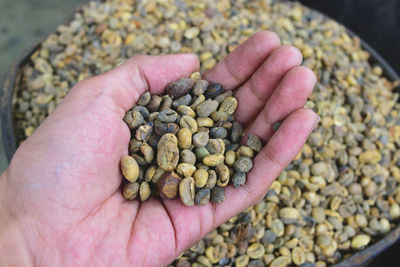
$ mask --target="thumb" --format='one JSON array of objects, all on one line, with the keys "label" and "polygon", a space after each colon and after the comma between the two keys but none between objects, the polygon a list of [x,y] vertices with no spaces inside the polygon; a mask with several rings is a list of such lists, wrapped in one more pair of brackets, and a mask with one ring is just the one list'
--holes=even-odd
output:
[{"label": "thumb", "polygon": [[111,102],[114,107],[117,108],[121,116],[135,104],[141,94],[148,90],[153,94],[160,94],[169,83],[175,81],[184,76],[188,76],[199,69],[199,62],[197,56],[193,54],[176,54],[172,55],[155,56],[139,55],[131,58],[123,64],[112,70],[103,74],[83,80],[76,85],[65,98],[62,104],[74,103],[74,107],[77,108],[77,104],[82,101],[85,106],[90,102],[97,100],[104,101],[108,104]]}]

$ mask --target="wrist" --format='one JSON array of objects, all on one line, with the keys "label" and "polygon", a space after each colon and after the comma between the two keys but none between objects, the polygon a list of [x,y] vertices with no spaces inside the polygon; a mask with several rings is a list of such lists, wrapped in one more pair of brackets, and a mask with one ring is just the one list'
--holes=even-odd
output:
[{"label": "wrist", "polygon": [[3,197],[5,196],[4,191],[6,190],[5,186],[6,180],[6,176],[4,172],[0,177],[0,244],[0,266],[29,266],[33,265],[32,259],[28,249],[26,241],[22,233],[19,228],[18,222],[13,218],[9,210],[4,203]]}]

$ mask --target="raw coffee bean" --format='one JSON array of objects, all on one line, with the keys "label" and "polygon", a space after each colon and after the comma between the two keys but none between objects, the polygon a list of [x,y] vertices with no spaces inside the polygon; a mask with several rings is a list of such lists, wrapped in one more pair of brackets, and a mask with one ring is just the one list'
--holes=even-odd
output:
[{"label": "raw coffee bean", "polygon": [[160,136],[153,131],[150,137],[147,139],[147,143],[151,146],[154,148],[152,149],[157,149],[157,146],[160,139]]},{"label": "raw coffee bean", "polygon": [[151,193],[151,189],[148,183],[144,181],[140,185],[139,193],[140,199],[141,201],[145,201],[150,197]]},{"label": "raw coffee bean", "polygon": [[209,174],[207,170],[203,169],[200,169],[196,170],[193,176],[194,177],[195,185],[197,188],[201,188],[205,186],[207,182]]},{"label": "raw coffee bean", "polygon": [[149,117],[149,112],[146,107],[142,106],[134,106],[136,107],[132,108],[132,111],[135,111],[140,112],[143,117],[144,120],[147,121],[148,121]]},{"label": "raw coffee bean", "polygon": [[159,112],[153,112],[149,114],[149,115],[148,121],[150,122],[154,122],[157,118],[158,119]]},{"label": "raw coffee bean", "polygon": [[179,124],[181,128],[188,128],[192,133],[193,134],[197,132],[198,128],[196,121],[196,120],[191,117],[187,115],[185,115],[181,117]]},{"label": "raw coffee bean", "polygon": [[196,121],[199,127],[212,127],[214,125],[214,121],[212,119],[208,118],[197,118]]},{"label": "raw coffee bean", "polygon": [[199,117],[209,117],[213,112],[217,110],[218,106],[219,103],[217,101],[210,99],[208,99],[202,103],[196,108],[196,112]]},{"label": "raw coffee bean", "polygon": [[235,171],[240,172],[242,172],[247,173],[253,166],[253,164],[251,158],[247,157],[244,157],[242,156],[238,158],[234,164],[234,167]]},{"label": "raw coffee bean", "polygon": [[196,147],[195,152],[195,153],[197,160],[203,161],[204,158],[210,154],[205,147]]},{"label": "raw coffee bean", "polygon": [[171,199],[177,198],[179,190],[179,185],[181,181],[181,178],[176,173],[172,171],[167,171],[169,172],[164,172],[157,184],[158,191],[161,197]]},{"label": "raw coffee bean", "polygon": [[135,139],[131,139],[129,143],[129,153],[132,154],[137,153],[139,151],[142,144],[142,141],[137,140]]},{"label": "raw coffee bean", "polygon": [[237,103],[238,105],[236,98],[232,97],[228,97],[224,99],[222,103],[221,103],[219,108],[218,111],[224,112],[230,115],[233,114],[237,107]]},{"label": "raw coffee bean", "polygon": [[148,182],[152,181],[153,178],[156,173],[157,169],[158,168],[154,165],[150,166],[146,171],[145,174],[145,178],[144,178],[146,182]]},{"label": "raw coffee bean", "polygon": [[224,154],[225,152],[225,144],[223,140],[221,139],[209,139],[208,144],[207,142],[206,148],[209,152],[211,154],[217,154],[215,153]]},{"label": "raw coffee bean", "polygon": [[193,206],[194,204],[195,191],[194,180],[192,177],[187,177],[183,179],[179,185],[179,190],[180,198],[183,204],[187,206]]},{"label": "raw coffee bean", "polygon": [[193,144],[198,147],[205,147],[207,144],[209,140],[209,136],[207,132],[199,132],[193,135]]},{"label": "raw coffee bean", "polygon": [[264,246],[262,244],[258,243],[254,243],[248,247],[247,250],[247,254],[250,258],[254,259],[258,259],[262,257],[264,255],[265,251]]},{"label": "raw coffee bean", "polygon": [[187,128],[180,128],[178,132],[178,144],[180,149],[187,149],[191,147],[192,141],[192,132]]},{"label": "raw coffee bean", "polygon": [[203,206],[207,205],[210,199],[210,190],[205,188],[203,188],[196,194],[195,198],[195,202],[197,205],[201,205]]},{"label": "raw coffee bean", "polygon": [[222,127],[213,127],[215,128],[211,128],[210,133],[210,137],[213,138],[218,138],[222,139],[226,138],[228,133],[226,129]]},{"label": "raw coffee bean", "polygon": [[133,183],[134,182],[138,179],[139,173],[139,168],[138,164],[134,158],[130,156],[123,156],[121,160],[121,170],[124,176],[128,181]]},{"label": "raw coffee bean", "polygon": [[206,183],[205,188],[210,189],[210,190],[215,187],[217,180],[217,175],[215,171],[213,170],[208,170],[208,178]]},{"label": "raw coffee bean", "polygon": [[151,99],[151,95],[149,91],[146,91],[146,92],[142,94],[139,98],[137,102],[137,105],[141,106],[145,106],[149,103]]},{"label": "raw coffee bean", "polygon": [[241,138],[243,133],[243,129],[239,122],[234,121],[232,124],[231,135],[231,141],[237,143],[235,142],[239,142]]},{"label": "raw coffee bean", "polygon": [[227,90],[225,91],[221,94],[220,94],[214,98],[214,100],[220,103],[224,101],[226,99],[224,98],[231,97],[233,95],[233,91],[231,90]]},{"label": "raw coffee bean", "polygon": [[123,197],[128,200],[132,200],[136,198],[138,196],[139,188],[139,183],[135,182],[133,183],[127,182],[129,183],[126,183],[123,189]]},{"label": "raw coffee bean", "polygon": [[241,146],[238,144],[229,144],[231,145],[226,145],[226,149],[224,150],[229,151],[232,150],[230,151],[235,151]]},{"label": "raw coffee bean", "polygon": [[196,115],[194,111],[193,111],[190,107],[182,105],[177,108],[178,113],[182,116],[187,115],[194,118]]},{"label": "raw coffee bean", "polygon": [[138,165],[142,166],[146,166],[147,164],[146,160],[144,159],[145,158],[137,154],[133,154],[132,156],[136,161]]},{"label": "raw coffee bean", "polygon": [[192,98],[190,94],[187,94],[179,98],[174,101],[173,101],[172,105],[175,109],[182,105],[185,106],[189,106],[192,100]]},{"label": "raw coffee bean", "polygon": [[217,185],[221,187],[224,187],[228,185],[230,176],[230,172],[228,167],[226,165],[222,164],[218,164],[215,168],[215,170],[217,174],[218,179],[217,180]]},{"label": "raw coffee bean", "polygon": [[207,89],[209,85],[209,82],[201,79],[196,82],[192,91],[193,94],[197,96],[200,95],[204,94],[204,93]]},{"label": "raw coffee bean", "polygon": [[237,154],[238,152],[239,156],[243,156],[253,158],[254,156],[254,151],[250,148],[247,146],[240,146],[238,150],[237,149]]},{"label": "raw coffee bean", "polygon": [[184,177],[191,177],[194,172],[196,171],[196,167],[194,165],[187,163],[179,163],[176,169],[178,173],[179,174]]},{"label": "raw coffee bean", "polygon": [[151,163],[153,161],[154,157],[154,153],[153,148],[149,145],[145,143],[144,142],[140,148],[140,150],[144,157],[147,163]]},{"label": "raw coffee bean", "polygon": [[234,172],[234,174],[232,176],[232,182],[235,188],[237,188],[245,184],[246,180],[246,174],[241,172]]},{"label": "raw coffee bean", "polygon": [[222,84],[216,83],[209,85],[206,90],[204,94],[206,98],[213,98],[220,94],[224,92],[224,90],[221,85]]},{"label": "raw coffee bean", "polygon": [[223,163],[224,159],[224,155],[219,153],[215,154],[212,154],[207,156],[203,158],[203,163],[207,166],[214,167],[218,165],[219,164]]},{"label": "raw coffee bean", "polygon": [[176,98],[177,98],[189,93],[192,88],[194,84],[194,82],[192,79],[188,78],[181,78],[181,79],[175,82],[171,83],[166,87],[166,91],[171,97]]},{"label": "raw coffee bean", "polygon": [[140,141],[145,141],[149,139],[152,134],[153,130],[153,122],[151,122],[149,123],[141,126],[137,129],[135,134],[135,138]]},{"label": "raw coffee bean", "polygon": [[172,171],[178,165],[179,159],[179,150],[175,143],[170,142],[166,142],[163,146],[160,146],[157,152],[157,162],[159,167],[166,171]]},{"label": "raw coffee bean", "polygon": [[154,112],[158,110],[160,106],[162,101],[162,97],[161,97],[157,95],[153,95],[152,94],[151,99],[148,105],[147,106],[148,111],[150,112]]},{"label": "raw coffee bean", "polygon": [[162,135],[157,145],[157,149],[158,149],[162,146],[166,144],[167,142],[171,142],[177,146],[178,144],[178,140],[176,136],[174,134],[170,133],[165,133],[167,134]]},{"label": "raw coffee bean", "polygon": [[230,167],[232,167],[236,159],[236,153],[234,151],[230,150],[229,150],[225,152],[225,164]]},{"label": "raw coffee bean", "polygon": [[223,188],[216,186],[211,191],[211,201],[215,203],[220,203],[224,201],[225,199],[225,193]]},{"label": "raw coffee bean", "polygon": [[158,167],[152,179],[152,182],[155,184],[157,184],[160,179],[165,171],[163,169],[159,168]]},{"label": "raw coffee bean", "polygon": [[218,124],[219,126],[224,128],[228,130],[230,130],[232,127],[232,123],[228,121],[220,121]]},{"label": "raw coffee bean", "polygon": [[188,149],[185,149],[180,152],[180,159],[182,163],[188,163],[194,165],[195,165],[196,161],[196,156],[192,151]]},{"label": "raw coffee bean", "polygon": [[194,110],[196,109],[198,105],[199,105],[205,101],[205,99],[204,95],[199,95],[199,97],[198,95],[190,106],[191,109]]},{"label": "raw coffee bean", "polygon": [[171,97],[167,96],[163,96],[163,100],[160,108],[160,112],[171,108],[173,100]]},{"label": "raw coffee bean", "polygon": [[214,111],[211,115],[211,117],[214,122],[218,122],[228,120],[229,116],[230,115],[224,112],[218,111]]},{"label": "raw coffee bean", "polygon": [[171,109],[166,109],[159,113],[158,119],[162,122],[171,123],[176,121],[178,117],[178,113]]},{"label": "raw coffee bean", "polygon": [[167,123],[155,122],[154,127],[155,132],[159,135],[161,136],[167,133],[169,133],[176,134],[179,128],[177,124],[175,123]]},{"label": "raw coffee bean", "polygon": [[261,150],[263,146],[261,140],[255,135],[250,133],[248,136],[247,145],[249,147],[253,150],[257,152],[261,151]]},{"label": "raw coffee bean", "polygon": [[123,119],[130,129],[134,129],[138,127],[144,123],[144,119],[141,113],[137,111],[128,111],[125,115]]}]

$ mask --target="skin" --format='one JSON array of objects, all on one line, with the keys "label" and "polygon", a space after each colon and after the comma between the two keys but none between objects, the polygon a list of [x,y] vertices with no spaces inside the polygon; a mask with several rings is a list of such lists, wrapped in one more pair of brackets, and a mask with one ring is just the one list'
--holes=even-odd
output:
[{"label": "skin", "polygon": [[[166,200],[152,199],[144,203],[123,200],[119,187],[122,177],[119,167],[120,158],[128,153],[129,130],[122,120],[124,114],[146,89],[153,94],[160,94],[168,83],[189,75],[200,67],[197,57],[190,54],[159,56],[136,56],[117,68],[105,74],[87,79],[77,84],[58,107],[18,149],[13,158],[10,165],[0,178],[0,265],[81,266],[164,266],[170,263],[185,249],[189,247],[226,220],[261,200],[272,182],[300,150],[319,119],[315,113],[303,107],[317,79],[312,71],[299,65],[302,59],[301,54],[295,47],[281,45],[276,34],[265,31],[257,33],[204,75],[206,79],[220,83],[229,90],[239,88],[235,94],[239,103],[235,116],[251,132],[259,136],[267,144],[254,160],[254,167],[249,174],[246,185],[234,191],[231,185],[226,191],[226,201],[216,205],[186,207],[177,200]],[[272,125],[279,121],[284,121],[276,133],[272,129]]]}]

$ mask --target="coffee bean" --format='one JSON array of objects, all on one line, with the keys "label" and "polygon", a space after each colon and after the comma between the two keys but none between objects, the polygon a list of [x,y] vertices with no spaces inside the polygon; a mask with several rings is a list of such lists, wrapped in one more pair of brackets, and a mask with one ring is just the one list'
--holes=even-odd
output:
[{"label": "coffee bean", "polygon": [[246,174],[241,172],[234,172],[233,176],[232,177],[232,182],[235,188],[237,188],[245,184],[246,180]]},{"label": "coffee bean", "polygon": [[130,156],[123,156],[121,160],[121,170],[125,178],[132,183],[136,181],[139,175],[139,168],[138,164],[134,158]]},{"label": "coffee bean", "polygon": [[221,85],[222,84],[216,83],[209,85],[204,94],[206,98],[213,98],[220,94],[224,92],[224,90]]},{"label": "coffee bean", "polygon": [[166,123],[156,122],[154,125],[154,130],[157,134],[161,136],[167,133],[169,133],[176,134],[179,128],[177,124],[175,123]]},{"label": "coffee bean", "polygon": [[172,123],[176,121],[178,117],[178,115],[174,110],[170,109],[166,109],[159,113],[158,118],[161,122]]},{"label": "coffee bean", "polygon": [[194,165],[195,165],[196,161],[196,156],[192,151],[188,149],[185,149],[180,152],[180,159],[182,163],[188,163]]},{"label": "coffee bean", "polygon": [[178,165],[179,159],[179,150],[175,143],[170,142],[166,142],[166,143],[158,148],[157,155],[157,162],[160,167],[161,168],[166,171],[171,171]]},{"label": "coffee bean", "polygon": [[132,200],[136,198],[138,196],[139,188],[139,183],[136,182],[132,183],[128,182],[128,184],[127,182],[123,188],[123,197],[128,200]]},{"label": "coffee bean", "polygon": [[130,129],[134,129],[138,127],[144,123],[144,119],[141,113],[137,111],[128,111],[125,115],[123,119]]},{"label": "coffee bean", "polygon": [[171,171],[168,171],[163,173],[157,184],[158,191],[161,197],[171,199],[175,198],[178,196],[179,186],[181,179],[175,172]]},{"label": "coffee bean", "polygon": [[179,190],[180,198],[183,204],[187,206],[193,206],[194,204],[195,190],[194,183],[194,179],[191,177],[187,177],[183,179],[179,185]]},{"label": "coffee bean", "polygon": [[187,128],[180,128],[178,132],[178,144],[180,149],[187,149],[191,147],[192,141],[192,135],[191,131]]},{"label": "coffee bean", "polygon": [[194,111],[189,107],[188,106],[180,105],[177,109],[178,113],[183,116],[186,115],[187,115],[194,118],[196,115]]},{"label": "coffee bean", "polygon": [[145,201],[150,197],[151,193],[151,189],[148,183],[144,181],[140,184],[139,193],[140,199],[141,201]]},{"label": "coffee bean", "polygon": [[205,188],[204,188],[197,192],[197,193],[195,197],[195,203],[198,205],[203,205],[201,206],[207,205],[210,199],[210,190]]},{"label": "coffee bean", "polygon": [[231,135],[231,140],[234,142],[239,142],[241,138],[243,133],[243,129],[240,123],[234,121],[232,124]]},{"label": "coffee bean", "polygon": [[181,128],[188,128],[192,133],[193,135],[196,131],[197,132],[198,129],[196,121],[191,117],[187,115],[183,115],[185,116],[182,116],[179,123]]},{"label": "coffee bean", "polygon": [[198,80],[195,84],[193,90],[193,94],[197,96],[200,95],[204,94],[204,93],[209,85],[208,81],[204,80]]},{"label": "coffee bean", "polygon": [[251,158],[247,157],[240,156],[236,161],[234,164],[234,167],[235,171],[240,172],[247,173],[253,166],[253,164]]},{"label": "coffee bean", "polygon": [[161,104],[162,100],[163,99],[159,96],[157,95],[153,95],[152,94],[151,99],[148,105],[147,106],[148,111],[150,112],[154,112],[158,110]]},{"label": "coffee bean", "polygon": [[209,136],[207,132],[199,132],[193,135],[193,144],[198,147],[202,147],[206,146],[209,140]]},{"label": "coffee bean", "polygon": [[225,196],[224,189],[221,187],[215,186],[211,191],[211,201],[215,203],[220,203],[224,201],[225,200]]},{"label": "coffee bean", "polygon": [[203,169],[200,169],[196,170],[193,176],[194,178],[196,188],[201,188],[205,186],[207,182],[209,174],[208,174],[207,170]]},{"label": "coffee bean", "polygon": [[213,170],[208,170],[208,178],[206,184],[205,183],[205,188],[210,189],[210,190],[215,187],[215,186],[217,182],[217,175],[215,171]]},{"label": "coffee bean", "polygon": [[257,152],[261,151],[261,150],[263,146],[261,141],[257,136],[250,133],[248,136],[247,145],[248,146],[253,150]]},{"label": "coffee bean", "polygon": [[136,107],[132,108],[132,111],[136,111],[140,113],[145,121],[148,121],[149,119],[149,112],[146,107],[142,106],[134,106]]},{"label": "coffee bean", "polygon": [[223,187],[227,186],[229,182],[230,174],[229,168],[225,165],[221,163],[222,164],[218,164],[215,168],[215,170],[217,174],[218,179],[217,180],[217,185],[221,187]]},{"label": "coffee bean", "polygon": [[142,94],[139,98],[137,102],[137,105],[141,106],[145,106],[149,103],[151,99],[151,95],[149,91],[146,91],[146,92]]},{"label": "coffee bean", "polygon": [[218,138],[222,139],[226,138],[228,133],[226,129],[222,127],[213,127],[215,128],[211,128],[210,133],[211,138]]},{"label": "coffee bean", "polygon": [[176,98],[177,98],[189,93],[192,88],[194,84],[194,82],[192,79],[188,78],[181,78],[181,79],[175,82],[171,83],[166,87],[166,91],[171,97]]},{"label": "coffee bean", "polygon": [[183,105],[181,106],[186,106],[190,105],[190,104],[192,100],[192,98],[190,94],[187,94],[179,98],[174,101],[173,101],[172,105],[176,110],[179,106]]},{"label": "coffee bean", "polygon": [[202,103],[196,108],[196,112],[199,117],[209,117],[213,112],[217,110],[218,106],[218,102],[214,100],[208,99]]},{"label": "coffee bean", "polygon": [[187,163],[181,163],[176,167],[177,173],[184,177],[191,177],[196,170],[196,167],[194,165]]}]

